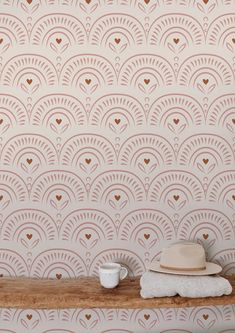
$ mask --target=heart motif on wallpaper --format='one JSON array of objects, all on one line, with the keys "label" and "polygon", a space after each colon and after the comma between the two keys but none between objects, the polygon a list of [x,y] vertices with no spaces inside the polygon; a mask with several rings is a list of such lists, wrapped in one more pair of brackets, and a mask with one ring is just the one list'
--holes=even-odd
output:
[{"label": "heart motif on wallpaper", "polygon": [[178,44],[179,42],[179,38],[174,38],[173,40],[175,44]]},{"label": "heart motif on wallpaper", "polygon": [[144,1],[147,5],[150,1],[151,0],[144,0]]},{"label": "heart motif on wallpaper", "polygon": [[144,314],[145,321],[146,319],[147,321],[150,317],[150,315],[148,314]]},{"label": "heart motif on wallpaper", "polygon": [[3,195],[0,195],[0,201],[2,201],[3,197]]},{"label": "heart motif on wallpaper", "polygon": [[115,198],[118,202],[120,200],[121,196],[119,195],[115,195]]},{"label": "heart motif on wallpaper", "polygon": [[3,40],[3,38],[0,38],[0,44],[2,44]]},{"label": "heart motif on wallpaper", "polygon": [[207,163],[208,165],[209,159],[203,159],[203,163],[206,165]]},{"label": "heart motif on wallpaper", "polygon": [[206,5],[209,1],[210,0],[203,0],[203,1]]},{"label": "heart motif on wallpaper", "polygon": [[86,314],[85,316],[87,320],[90,320],[91,318],[91,314]]},{"label": "heart motif on wallpaper", "polygon": [[91,0],[85,0],[86,3],[89,4],[91,3]]},{"label": "heart motif on wallpaper", "polygon": [[31,234],[26,234],[26,236],[30,241],[33,235]]},{"label": "heart motif on wallpaper", "polygon": [[56,119],[56,123],[59,125],[60,123],[61,125],[62,119]]},{"label": "heart motif on wallpaper", "polygon": [[118,44],[120,43],[121,39],[119,38],[115,38],[115,43]]},{"label": "heart motif on wallpaper", "polygon": [[33,0],[26,0],[28,4],[31,4]]},{"label": "heart motif on wallpaper", "polygon": [[31,320],[33,316],[31,315],[33,314],[27,314],[26,316],[28,320]]},{"label": "heart motif on wallpaper", "polygon": [[147,164],[148,165],[150,161],[150,159],[144,159],[145,164]]},{"label": "heart motif on wallpaper", "polygon": [[86,84],[89,85],[90,85],[91,81],[91,79],[85,79]]},{"label": "heart motif on wallpaper", "polygon": [[59,281],[62,277],[62,274],[58,274],[57,272],[56,277]]},{"label": "heart motif on wallpaper", "polygon": [[28,79],[26,80],[29,85],[31,85],[31,84],[33,80],[32,79]]},{"label": "heart motif on wallpaper", "polygon": [[0,119],[0,125],[3,123],[3,119]]},{"label": "heart motif on wallpaper", "polygon": [[232,198],[235,202],[235,195],[232,195]]},{"label": "heart motif on wallpaper", "polygon": [[206,86],[208,84],[209,80],[210,79],[203,79],[203,82]]},{"label": "heart motif on wallpaper", "polygon": [[89,240],[91,238],[91,234],[85,234],[85,237]]},{"label": "heart motif on wallpaper", "polygon": [[204,321],[205,319],[206,321],[209,317],[209,315],[207,314],[203,314]]},{"label": "heart motif on wallpaper", "polygon": [[206,240],[207,238],[208,240],[209,234],[203,234],[203,238]]},{"label": "heart motif on wallpaper", "polygon": [[56,195],[56,198],[59,202],[62,198],[62,195]]},{"label": "heart motif on wallpaper", "polygon": [[150,234],[144,234],[144,237],[147,241],[150,237]]},{"label": "heart motif on wallpaper", "polygon": [[232,119],[233,124],[235,124],[235,119]]},{"label": "heart motif on wallpaper", "polygon": [[59,45],[62,41],[62,39],[60,38],[56,38],[56,41]]},{"label": "heart motif on wallpaper", "polygon": [[115,123],[118,125],[121,121],[121,119],[115,119]]},{"label": "heart motif on wallpaper", "polygon": [[178,124],[180,120],[178,119],[173,119],[174,123],[177,125]]},{"label": "heart motif on wallpaper", "polygon": [[144,82],[147,86],[150,82],[150,79],[144,79]]},{"label": "heart motif on wallpaper", "polygon": [[33,160],[32,161],[32,157],[31,159],[27,158],[27,160],[26,160],[29,165],[31,164]]},{"label": "heart motif on wallpaper", "polygon": [[86,158],[85,161],[88,165],[91,163],[91,159],[89,158],[90,159]]},{"label": "heart motif on wallpaper", "polygon": [[175,195],[173,196],[175,201],[178,201],[179,199],[179,195]]}]

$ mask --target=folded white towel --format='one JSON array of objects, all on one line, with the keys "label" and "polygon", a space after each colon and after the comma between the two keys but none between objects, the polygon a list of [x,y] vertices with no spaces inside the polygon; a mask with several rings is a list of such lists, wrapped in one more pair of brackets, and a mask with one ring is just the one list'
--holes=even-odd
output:
[{"label": "folded white towel", "polygon": [[196,276],[176,275],[146,271],[142,276],[140,280],[141,291],[140,293],[143,298],[163,297],[168,296],[173,296],[177,294],[183,297],[191,297],[189,298],[203,297],[227,295],[232,292],[232,287],[227,279],[219,276]]}]

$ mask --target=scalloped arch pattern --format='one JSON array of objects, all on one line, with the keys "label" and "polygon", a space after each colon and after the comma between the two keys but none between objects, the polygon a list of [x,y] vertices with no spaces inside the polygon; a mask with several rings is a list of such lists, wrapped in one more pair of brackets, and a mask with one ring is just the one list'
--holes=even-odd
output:
[{"label": "scalloped arch pattern", "polygon": [[[58,279],[81,276],[95,276],[101,263],[108,260],[118,260],[129,269],[131,275],[141,274],[149,262],[160,256],[162,247],[172,241],[189,239],[202,244],[205,248],[209,259],[222,265],[224,273],[235,274],[235,74],[235,0],[1,0],[0,29],[0,276],[19,276],[46,277]],[[2,309],[0,313],[0,332],[95,333],[186,332],[235,333],[235,306],[171,310],[99,310],[83,309],[56,311],[41,311]]]}]

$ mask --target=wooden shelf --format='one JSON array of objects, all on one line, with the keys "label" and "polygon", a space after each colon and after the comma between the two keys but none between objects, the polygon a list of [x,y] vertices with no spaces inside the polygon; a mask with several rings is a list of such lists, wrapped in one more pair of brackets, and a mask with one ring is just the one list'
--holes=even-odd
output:
[{"label": "wooden shelf", "polygon": [[233,293],[228,296],[201,298],[183,298],[178,296],[149,299],[145,300],[140,297],[140,293],[139,278],[127,279],[121,282],[117,288],[109,290],[101,287],[98,280],[94,278],[68,279],[55,280],[49,279],[9,278],[0,278],[0,307],[3,308],[51,309],[68,308],[127,308],[131,309],[140,308],[167,308],[204,306],[215,305],[235,304],[235,275],[233,276],[227,276],[233,287]]}]

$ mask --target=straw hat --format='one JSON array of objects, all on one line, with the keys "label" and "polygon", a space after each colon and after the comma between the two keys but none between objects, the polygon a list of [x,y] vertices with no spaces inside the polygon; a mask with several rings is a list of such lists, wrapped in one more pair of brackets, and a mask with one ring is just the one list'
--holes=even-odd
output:
[{"label": "straw hat", "polygon": [[205,275],[216,274],[222,271],[222,267],[218,265],[211,262],[206,262],[205,252],[204,248],[199,244],[191,242],[181,242],[172,244],[167,248],[163,248],[161,255],[160,261],[156,261],[151,263],[148,268],[149,270],[166,273],[182,275]]}]

